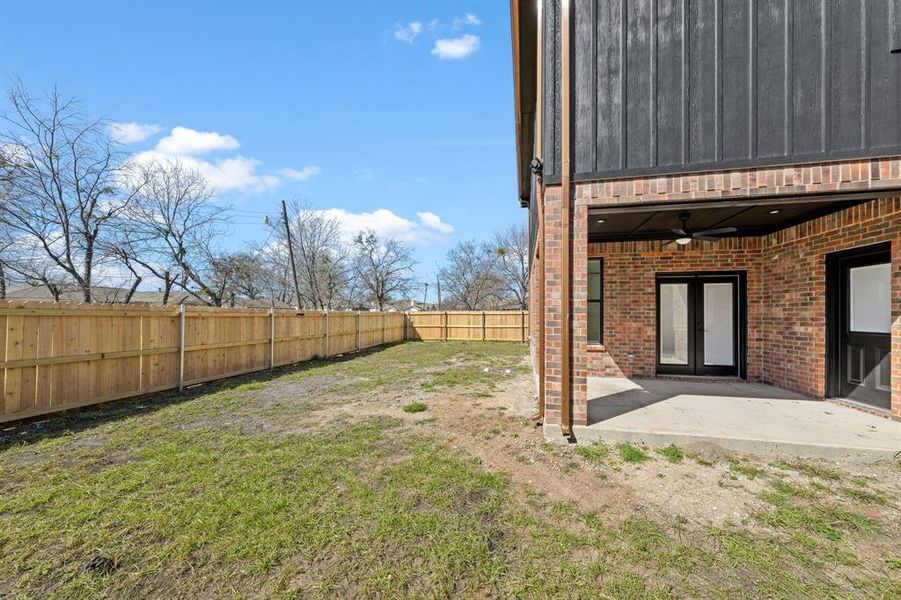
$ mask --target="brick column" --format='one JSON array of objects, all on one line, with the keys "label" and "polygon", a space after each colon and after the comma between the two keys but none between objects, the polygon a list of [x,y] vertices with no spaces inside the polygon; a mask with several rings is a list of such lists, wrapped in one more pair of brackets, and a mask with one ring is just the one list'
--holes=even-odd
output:
[{"label": "brick column", "polygon": [[571,234],[572,238],[572,267],[571,271],[572,283],[572,378],[573,426],[588,425],[587,406],[587,380],[588,366],[587,343],[587,295],[588,217],[588,206],[573,206]]},{"label": "brick column", "polygon": [[560,251],[561,245],[561,187],[545,187],[544,196],[545,254],[545,279],[543,285],[545,320],[545,354],[543,358],[545,366],[545,414],[544,425],[546,430],[550,427],[559,430],[561,423],[561,330],[563,325],[561,321],[562,267]]},{"label": "brick column", "polygon": [[[564,242],[561,236],[561,187],[548,187],[545,191],[545,271],[543,290],[545,301],[545,384],[546,392],[545,425],[557,428],[561,425],[561,395],[562,387],[561,372],[561,332],[565,324],[561,312],[562,296],[567,287],[562,278],[561,246]],[[585,350],[587,346],[587,206],[574,206],[570,215],[572,244],[571,259],[572,297],[572,374],[571,383],[573,410],[573,425],[587,425],[587,358]]]}]

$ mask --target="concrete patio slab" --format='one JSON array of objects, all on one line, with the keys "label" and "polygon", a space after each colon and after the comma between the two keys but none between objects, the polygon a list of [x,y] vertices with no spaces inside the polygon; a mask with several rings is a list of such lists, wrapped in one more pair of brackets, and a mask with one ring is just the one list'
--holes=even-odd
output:
[{"label": "concrete patio slab", "polygon": [[708,442],[734,452],[747,452],[763,456],[779,456],[784,455],[873,462],[901,458],[901,423],[871,415],[843,406],[807,398],[770,385],[737,381],[684,381],[656,379],[588,378],[589,425],[574,427],[577,441],[638,442],[654,446]]}]

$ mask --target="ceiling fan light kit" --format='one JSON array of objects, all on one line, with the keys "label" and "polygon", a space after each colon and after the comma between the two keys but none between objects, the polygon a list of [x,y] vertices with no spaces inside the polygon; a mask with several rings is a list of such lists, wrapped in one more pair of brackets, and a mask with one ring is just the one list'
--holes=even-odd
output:
[{"label": "ceiling fan light kit", "polygon": [[683,213],[678,216],[681,223],[681,228],[675,228],[670,230],[676,237],[664,243],[666,245],[674,241],[679,245],[686,246],[694,240],[717,241],[721,239],[719,236],[737,232],[736,227],[725,227],[710,229],[694,232],[690,232],[687,228],[687,222],[689,218],[689,213]]}]

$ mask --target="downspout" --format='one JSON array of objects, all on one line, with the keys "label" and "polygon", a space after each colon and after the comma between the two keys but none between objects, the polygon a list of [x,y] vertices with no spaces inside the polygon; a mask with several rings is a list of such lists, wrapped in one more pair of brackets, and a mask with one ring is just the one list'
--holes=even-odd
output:
[{"label": "downspout", "polygon": [[570,8],[571,0],[562,0],[561,31],[561,245],[561,309],[560,314],[561,324],[561,367],[560,371],[561,383],[561,425],[562,433],[567,436],[572,436],[571,343],[571,295],[572,291],[571,272],[571,204],[572,200],[571,177],[571,16]]},{"label": "downspout", "polygon": [[[534,307],[530,306],[530,310],[536,310],[538,315],[537,350],[538,366],[538,412],[531,418],[535,422],[542,422],[545,414],[545,288],[545,264],[544,189],[542,173],[539,168],[535,178],[536,191],[533,199],[537,203],[536,252],[538,272],[530,274],[538,277],[539,284]],[[543,160],[542,146],[543,142],[543,43],[544,36],[542,0],[538,0],[536,59],[536,112],[534,129],[535,133],[535,155],[540,165]]]}]

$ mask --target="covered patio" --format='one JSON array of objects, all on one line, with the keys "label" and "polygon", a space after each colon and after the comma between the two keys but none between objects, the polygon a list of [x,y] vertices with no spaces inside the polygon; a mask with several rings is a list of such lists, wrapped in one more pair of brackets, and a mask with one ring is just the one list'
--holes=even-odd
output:
[{"label": "covered patio", "polygon": [[901,450],[901,423],[830,402],[811,399],[771,385],[732,379],[715,380],[607,377],[588,377],[588,426],[574,426],[574,434],[579,442],[603,441],[644,443],[652,446],[683,445],[701,442],[711,443],[733,452],[746,452],[764,456],[784,455],[869,461],[892,460]]}]

